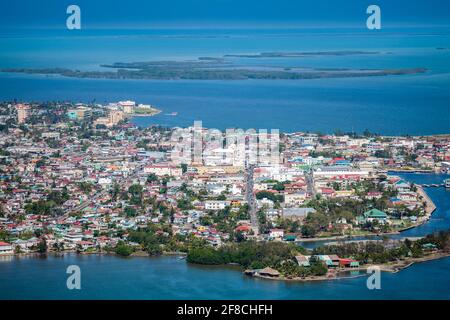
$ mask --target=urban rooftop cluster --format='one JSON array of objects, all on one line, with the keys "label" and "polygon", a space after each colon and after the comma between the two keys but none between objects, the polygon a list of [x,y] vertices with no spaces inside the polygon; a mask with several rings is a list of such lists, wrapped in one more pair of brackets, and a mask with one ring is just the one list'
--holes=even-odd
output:
[{"label": "urban rooftop cluster", "polygon": [[[138,105],[131,100],[106,105],[63,102],[30,103],[2,102],[0,109],[0,254],[14,254],[76,251],[80,253],[113,252],[123,255],[178,253],[202,254],[202,247],[217,251],[228,246],[275,245],[276,250],[297,250],[293,262],[302,268],[320,261],[331,267],[360,267],[354,256],[312,255],[294,244],[302,240],[394,233],[414,227],[427,221],[436,207],[421,187],[399,178],[397,171],[450,172],[450,136],[413,137],[409,136],[386,137],[366,132],[361,134],[337,132],[333,134],[309,133],[281,133],[279,137],[279,163],[250,163],[241,160],[243,155],[233,146],[214,148],[202,145],[202,162],[173,162],[174,141],[171,136],[175,129],[156,126],[138,128],[129,121],[136,114],[155,115],[160,111],[149,105]],[[272,263],[258,261],[252,268],[274,267]]]}]

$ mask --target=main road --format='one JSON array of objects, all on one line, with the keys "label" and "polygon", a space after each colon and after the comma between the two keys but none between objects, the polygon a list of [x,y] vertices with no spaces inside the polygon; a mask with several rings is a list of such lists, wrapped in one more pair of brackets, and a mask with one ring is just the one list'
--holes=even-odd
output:
[{"label": "main road", "polygon": [[313,171],[314,170],[310,169],[309,170],[305,172],[305,180],[307,187],[307,191],[310,196],[311,194],[311,198],[314,199],[315,197],[315,191],[314,184]]},{"label": "main road", "polygon": [[256,200],[254,192],[253,178],[253,174],[254,166],[250,165],[246,170],[246,175],[245,173],[246,181],[246,199],[248,204],[250,208],[249,210],[251,225],[255,235],[259,235],[259,224],[257,215]]}]

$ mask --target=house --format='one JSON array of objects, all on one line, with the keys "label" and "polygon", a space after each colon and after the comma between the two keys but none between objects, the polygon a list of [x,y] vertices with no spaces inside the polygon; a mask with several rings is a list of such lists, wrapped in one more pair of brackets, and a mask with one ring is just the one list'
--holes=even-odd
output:
[{"label": "house", "polygon": [[79,233],[68,233],[64,236],[64,240],[68,242],[76,243],[82,241],[83,235]]},{"label": "house", "polygon": [[279,238],[283,238],[284,234],[284,230],[282,229],[271,229],[269,233],[269,237],[274,239]]},{"label": "house", "polygon": [[422,249],[428,251],[434,251],[438,249],[436,245],[432,243],[426,243],[422,245]]},{"label": "house", "polygon": [[290,234],[285,234],[283,238],[284,242],[285,241],[291,242],[296,241],[297,237],[298,236],[294,233],[288,233]]},{"label": "house", "polygon": [[181,177],[182,175],[182,171],[181,167],[176,166],[169,164],[155,164],[157,165],[152,165],[144,167],[144,173],[149,174],[153,173],[157,176],[168,176]]},{"label": "house", "polygon": [[235,232],[248,233],[252,230],[251,226],[247,225],[240,225],[235,228]]},{"label": "house", "polygon": [[339,261],[339,266],[345,268],[355,268],[359,267],[359,262],[353,259],[349,259],[341,258]]},{"label": "house", "polygon": [[226,207],[230,205],[230,203],[229,201],[211,200],[207,200],[209,201],[205,201],[205,209],[208,210],[222,210]]},{"label": "house", "polygon": [[380,223],[384,223],[386,222],[388,217],[387,214],[377,209],[371,209],[363,214],[364,220],[368,222],[372,222],[376,220]]},{"label": "house", "polygon": [[37,246],[40,240],[35,237],[34,237],[27,240],[17,239],[17,240],[13,242],[14,247],[20,247],[20,250],[27,252],[33,247]]},{"label": "house", "polygon": [[330,256],[328,255],[316,255],[316,257],[317,257],[319,261],[321,261],[325,263],[327,267],[332,267],[336,266],[334,265],[332,260]]},{"label": "house", "polygon": [[4,242],[0,242],[0,255],[3,254],[11,254],[13,253],[13,249],[11,244]]},{"label": "house", "polygon": [[94,248],[95,247],[95,243],[88,241],[80,241],[76,243],[82,250],[86,250],[90,248]]},{"label": "house", "polygon": [[285,219],[301,221],[310,213],[315,213],[316,211],[315,209],[311,208],[284,208],[282,212],[282,217]]},{"label": "house", "polygon": [[284,198],[285,205],[288,207],[299,206],[301,205],[308,199],[309,195],[307,192],[298,192],[294,193],[285,193]]},{"label": "house", "polygon": [[334,267],[338,267],[340,262],[340,260],[339,256],[338,256],[334,254],[332,254],[328,255],[329,258],[332,262],[332,266]]},{"label": "house", "polygon": [[369,191],[371,192],[368,192],[366,198],[371,199],[380,199],[382,196],[383,195],[382,192],[373,191]]},{"label": "house", "polygon": [[398,198],[403,201],[416,201],[417,199],[417,195],[413,192],[399,192],[398,194]]},{"label": "house", "polygon": [[257,205],[259,208],[263,207],[270,208],[274,208],[274,202],[271,200],[266,198],[262,198],[264,199],[257,200]]},{"label": "house", "polygon": [[309,267],[310,265],[310,264],[309,260],[310,256],[300,255],[296,256],[295,257],[297,262],[299,266],[305,267]]}]

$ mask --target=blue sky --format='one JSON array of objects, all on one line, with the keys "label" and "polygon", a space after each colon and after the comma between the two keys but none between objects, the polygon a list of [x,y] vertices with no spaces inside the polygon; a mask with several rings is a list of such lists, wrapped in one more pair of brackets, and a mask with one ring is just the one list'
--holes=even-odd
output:
[{"label": "blue sky", "polygon": [[277,25],[322,27],[359,26],[365,24],[365,11],[368,5],[376,4],[381,7],[383,24],[392,26],[413,25],[421,26],[450,25],[450,1],[446,0],[286,0],[16,0],[12,1],[1,0],[0,5],[0,27],[65,27],[66,11],[67,5],[76,4],[81,7],[83,27],[98,27],[119,28],[123,27],[182,26],[227,26],[252,25],[273,26]]}]

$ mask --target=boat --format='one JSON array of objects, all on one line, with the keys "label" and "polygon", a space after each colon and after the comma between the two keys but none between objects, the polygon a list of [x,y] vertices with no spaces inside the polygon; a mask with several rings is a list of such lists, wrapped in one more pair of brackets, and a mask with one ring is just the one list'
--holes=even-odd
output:
[{"label": "boat", "polygon": [[170,116],[176,116],[179,114],[176,112],[170,112],[172,113],[168,113],[165,115]]},{"label": "boat", "polygon": [[446,179],[444,182],[445,186],[445,188],[450,188],[450,179]]}]

